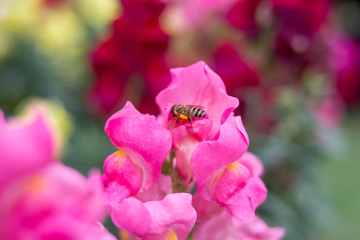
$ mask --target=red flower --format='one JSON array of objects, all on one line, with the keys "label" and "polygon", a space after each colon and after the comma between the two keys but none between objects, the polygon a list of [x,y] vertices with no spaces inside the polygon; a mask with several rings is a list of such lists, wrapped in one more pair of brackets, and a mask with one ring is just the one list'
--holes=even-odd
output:
[{"label": "red flower", "polygon": [[[108,114],[114,111],[119,104],[125,92],[125,88],[132,83],[131,89],[141,89],[142,93],[136,92],[136,94],[154,97],[157,93],[169,83],[170,75],[164,56],[168,46],[169,37],[161,28],[159,24],[159,18],[165,6],[163,2],[152,0],[141,1],[139,0],[123,0],[124,14],[114,21],[112,35],[105,41],[95,48],[92,55],[92,63],[96,76],[96,80],[92,94],[93,99],[99,106],[102,112]],[[158,111],[155,104],[149,106],[148,101],[140,105],[138,109],[153,113]],[[142,88],[137,87],[135,80],[138,78],[142,79],[145,86]]]}]

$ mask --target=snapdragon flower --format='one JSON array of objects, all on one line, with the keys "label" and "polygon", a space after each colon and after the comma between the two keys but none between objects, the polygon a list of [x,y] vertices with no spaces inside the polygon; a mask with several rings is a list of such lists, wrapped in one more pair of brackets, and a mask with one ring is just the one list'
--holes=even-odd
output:
[{"label": "snapdragon flower", "polygon": [[[172,81],[168,87],[159,93],[156,99],[166,125],[170,128],[173,139],[173,147],[175,152],[176,166],[180,176],[183,180],[185,187],[195,179],[198,193],[208,201],[214,201],[238,218],[247,221],[255,217],[254,211],[256,207],[260,205],[266,197],[267,192],[264,184],[258,176],[252,176],[246,167],[238,161],[248,148],[249,142],[248,136],[239,116],[235,116],[231,113],[238,105],[238,99],[227,95],[224,84],[218,75],[214,72],[203,62],[198,62],[186,68],[171,69]],[[198,119],[194,124],[184,123],[176,123],[170,115],[171,106],[178,103],[190,105],[201,106],[207,112],[208,118],[204,119]]]},{"label": "snapdragon flower", "polygon": [[[238,99],[227,95],[224,84],[218,75],[203,62],[198,62],[188,67],[171,69],[172,79],[170,85],[158,94],[156,100],[161,112],[157,119],[153,116],[139,113],[129,101],[123,108],[111,116],[106,123],[105,130],[111,141],[119,150],[107,157],[104,164],[104,173],[101,177],[105,188],[106,204],[115,225],[121,228],[121,233],[132,239],[186,239],[196,221],[205,222],[224,211],[241,221],[251,221],[255,219],[255,209],[266,199],[267,191],[260,177],[263,171],[263,167],[259,159],[253,154],[246,152],[249,144],[249,139],[240,117],[234,115],[233,111],[238,105]],[[207,117],[192,119],[179,119],[170,111],[175,104],[183,104],[202,109]],[[189,193],[195,190],[196,182],[196,194],[192,197]]]},{"label": "snapdragon flower", "polygon": [[51,111],[37,111],[33,108],[37,112],[28,114],[24,119],[14,118],[6,121],[1,111],[0,114],[0,149],[2,153],[0,159],[0,165],[2,170],[0,182],[0,239],[16,240],[31,239],[93,239],[114,240],[115,238],[101,225],[104,215],[102,187],[100,182],[94,181],[88,183],[87,179],[74,169],[65,166],[54,158],[54,153],[58,150],[55,146],[56,138],[48,125],[49,121],[46,114]]}]

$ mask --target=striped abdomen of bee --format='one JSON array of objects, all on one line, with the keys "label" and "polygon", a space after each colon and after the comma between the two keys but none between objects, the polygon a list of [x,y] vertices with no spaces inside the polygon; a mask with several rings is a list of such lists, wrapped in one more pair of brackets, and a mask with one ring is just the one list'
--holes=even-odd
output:
[{"label": "striped abdomen of bee", "polygon": [[203,107],[191,105],[176,104],[178,105],[174,105],[171,110],[172,115],[177,118],[177,123],[179,120],[180,119],[185,120],[189,120],[189,121],[192,125],[192,119],[195,120],[195,119],[204,118],[207,116],[204,110],[200,109]]}]

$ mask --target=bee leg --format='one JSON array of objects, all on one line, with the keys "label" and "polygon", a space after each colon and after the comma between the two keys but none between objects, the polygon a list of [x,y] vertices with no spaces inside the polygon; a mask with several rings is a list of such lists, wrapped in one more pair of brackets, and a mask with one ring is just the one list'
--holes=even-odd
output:
[{"label": "bee leg", "polygon": [[190,116],[188,119],[192,127],[192,122]]},{"label": "bee leg", "polygon": [[177,118],[176,123],[178,123],[179,119],[180,118]]}]

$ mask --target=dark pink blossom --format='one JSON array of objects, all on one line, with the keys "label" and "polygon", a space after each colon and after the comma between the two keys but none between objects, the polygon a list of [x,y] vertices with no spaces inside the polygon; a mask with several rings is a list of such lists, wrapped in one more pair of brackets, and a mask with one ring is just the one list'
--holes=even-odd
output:
[{"label": "dark pink blossom", "polygon": [[311,56],[314,51],[319,53],[319,46],[317,46],[317,41],[316,37],[322,28],[328,21],[328,17],[330,10],[330,0],[311,0],[307,1],[299,0],[272,0],[276,33],[275,32],[274,50],[277,55],[286,59],[294,61],[301,67],[310,63],[311,61]]},{"label": "dark pink blossom", "polygon": [[336,89],[340,96],[347,105],[354,105],[360,102],[360,43],[347,37],[344,33],[339,33],[332,37],[331,46],[330,64],[334,75],[335,75],[335,83]]},{"label": "dark pink blossom", "polygon": [[224,83],[229,94],[237,97],[240,101],[240,106],[234,111],[237,113],[244,114],[246,108],[245,101],[245,95],[251,87],[258,87],[260,83],[260,73],[258,65],[256,62],[247,58],[240,52],[236,48],[234,43],[230,42],[224,42],[217,47],[214,52],[214,71],[220,76]]},{"label": "dark pink blossom", "polygon": [[161,28],[159,22],[159,18],[166,4],[159,0],[133,0],[131,1],[123,0],[122,3],[124,10],[123,15],[114,21],[111,36],[96,47],[92,54],[92,63],[96,77],[91,96],[93,101],[97,102],[100,112],[107,114],[113,112],[123,99],[126,87],[130,86],[134,87],[139,82],[143,82],[143,93],[148,98],[140,103],[140,110],[153,113],[157,112],[156,106],[149,104],[160,90],[168,84],[169,80],[169,72],[167,64],[165,60],[165,54],[168,45],[169,37]]},{"label": "dark pink blossom", "polygon": [[252,35],[256,34],[258,30],[258,26],[256,22],[256,12],[261,1],[262,0],[239,0],[235,2],[235,3],[226,14],[226,17],[230,24],[234,27],[251,35]]}]

